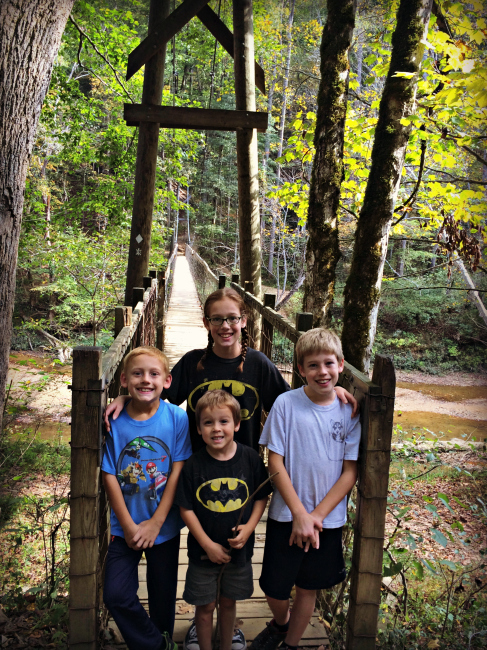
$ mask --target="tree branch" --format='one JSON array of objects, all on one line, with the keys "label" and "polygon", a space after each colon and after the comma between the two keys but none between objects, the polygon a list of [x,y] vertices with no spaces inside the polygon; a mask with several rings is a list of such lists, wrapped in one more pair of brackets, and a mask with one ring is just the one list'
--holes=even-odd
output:
[{"label": "tree branch", "polygon": [[[116,79],[132,103],[136,103],[134,99],[130,94],[123,82],[118,75],[116,70],[111,63],[99,50],[94,42],[90,38],[81,28],[75,21],[70,14],[69,19],[78,31],[82,37],[86,38],[93,48],[98,55],[103,59],[113,72]],[[78,60],[81,66],[79,58],[81,47],[81,41],[80,46],[78,52]]]},{"label": "tree branch", "polygon": [[[472,184],[476,184],[486,186],[487,182],[485,181],[480,181],[472,179],[456,177],[450,173],[443,170],[439,170],[429,167],[425,167],[428,171],[432,171],[432,172],[441,174],[445,174],[451,177],[451,181],[459,182],[463,182]],[[447,182],[445,181],[435,181],[438,182]]]}]

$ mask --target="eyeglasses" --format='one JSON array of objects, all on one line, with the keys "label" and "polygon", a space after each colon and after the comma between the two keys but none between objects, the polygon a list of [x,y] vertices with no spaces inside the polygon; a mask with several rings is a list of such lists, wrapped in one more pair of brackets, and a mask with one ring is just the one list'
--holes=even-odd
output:
[{"label": "eyeglasses", "polygon": [[240,322],[243,316],[229,316],[225,318],[217,317],[210,317],[212,318],[207,317],[206,320],[211,324],[216,326],[220,326],[224,323],[222,322],[226,322],[230,325],[234,325]]}]

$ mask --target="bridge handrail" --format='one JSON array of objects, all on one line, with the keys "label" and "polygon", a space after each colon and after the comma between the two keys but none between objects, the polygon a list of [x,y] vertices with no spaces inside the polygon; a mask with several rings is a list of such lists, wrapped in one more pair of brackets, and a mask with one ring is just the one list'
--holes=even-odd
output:
[{"label": "bridge handrail", "polygon": [[166,273],[152,271],[144,280],[144,288],[134,288],[133,310],[131,306],[115,307],[115,339],[106,354],[101,347],[78,346],[73,351],[71,458],[71,505],[70,566],[69,647],[73,649],[81,647],[97,649],[99,641],[99,630],[101,622],[106,622],[107,612],[103,609],[102,588],[103,569],[109,541],[109,507],[100,478],[100,470],[104,432],[103,415],[108,398],[119,394],[121,369],[123,360],[130,350],[141,345],[153,345],[157,342],[162,350],[165,315],[172,287],[172,281],[177,249],[175,245],[169,258]]}]

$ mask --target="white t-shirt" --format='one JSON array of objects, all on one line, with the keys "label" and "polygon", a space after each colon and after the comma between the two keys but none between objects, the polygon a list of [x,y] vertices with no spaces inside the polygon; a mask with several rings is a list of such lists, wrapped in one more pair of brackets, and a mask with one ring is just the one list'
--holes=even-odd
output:
[{"label": "white t-shirt", "polygon": [[[336,396],[333,404],[326,406],[320,406],[309,400],[303,387],[282,394],[276,400],[269,414],[259,442],[270,450],[284,457],[284,463],[296,493],[309,514],[323,499],[340,477],[344,460],[357,460],[359,448],[361,429],[359,418],[351,418],[352,406],[342,403]],[[274,490],[270,506],[269,516],[276,521],[292,521],[292,514],[278,491]],[[323,528],[337,528],[346,524],[346,496],[323,521]]]}]

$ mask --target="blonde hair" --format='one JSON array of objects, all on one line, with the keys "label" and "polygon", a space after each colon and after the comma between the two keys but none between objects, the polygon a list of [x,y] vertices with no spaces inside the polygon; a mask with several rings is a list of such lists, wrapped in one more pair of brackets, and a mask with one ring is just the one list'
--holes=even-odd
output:
[{"label": "blonde hair", "polygon": [[236,427],[241,421],[241,408],[239,402],[229,393],[223,390],[218,389],[216,390],[208,390],[198,401],[195,407],[195,417],[198,427],[203,409],[213,409],[226,406],[230,409]]},{"label": "blonde hair", "polygon": [[146,355],[151,356],[158,360],[161,364],[164,372],[167,376],[169,373],[169,364],[168,360],[166,356],[163,352],[156,348],[152,346],[139,346],[129,352],[126,356],[123,361],[123,365],[122,372],[126,373],[128,367],[131,361],[135,358],[142,355]]},{"label": "blonde hair", "polygon": [[343,353],[340,340],[336,333],[324,328],[316,328],[308,331],[301,335],[297,342],[295,350],[298,364],[303,366],[304,357],[311,354],[322,353],[329,353],[335,355],[339,364],[343,359]]},{"label": "blonde hair", "polygon": [[[204,315],[205,319],[209,319],[209,309],[214,302],[227,298],[236,303],[241,315],[246,315],[246,309],[245,303],[238,292],[231,288],[225,287],[211,293],[207,298],[204,305]],[[241,330],[241,362],[237,368],[237,372],[243,372],[243,367],[246,357],[249,340],[248,332],[245,326]],[[197,372],[204,369],[204,362],[211,351],[214,344],[210,331],[208,331],[208,342],[207,347],[197,366]]]}]

